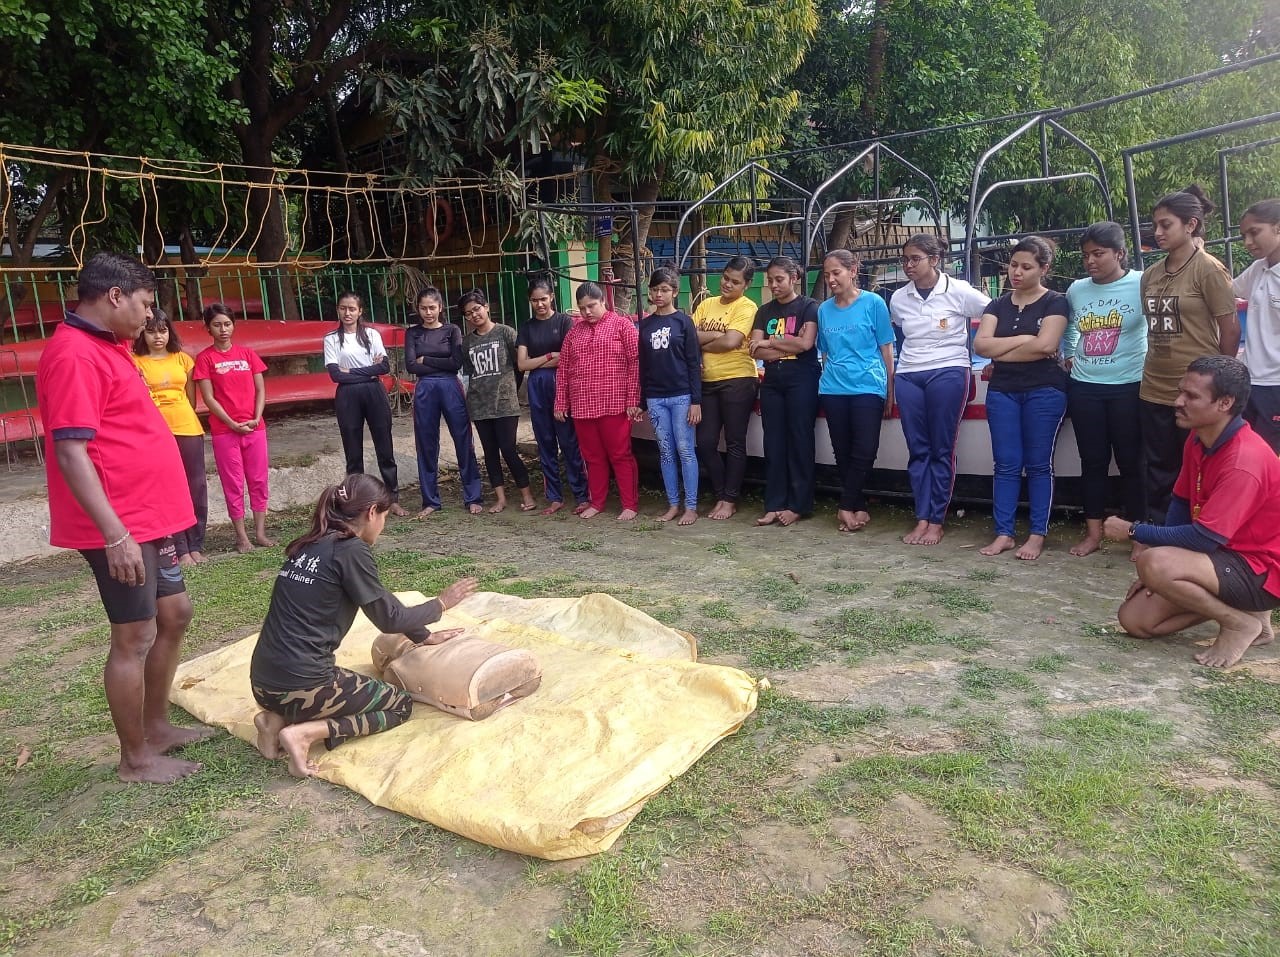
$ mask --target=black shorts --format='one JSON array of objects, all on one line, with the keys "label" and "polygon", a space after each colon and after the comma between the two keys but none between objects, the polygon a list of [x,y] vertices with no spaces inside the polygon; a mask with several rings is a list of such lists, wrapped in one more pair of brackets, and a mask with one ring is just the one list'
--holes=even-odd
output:
[{"label": "black shorts", "polygon": [[185,585],[173,538],[168,537],[140,544],[146,577],[144,584],[139,586],[128,586],[112,578],[109,571],[105,548],[79,550],[94,573],[102,603],[112,624],[123,624],[154,619],[157,612],[157,600],[185,592]]},{"label": "black shorts", "polygon": [[1263,586],[1267,577],[1265,573],[1255,573],[1242,556],[1228,548],[1220,548],[1209,554],[1218,578],[1218,597],[1222,602],[1239,611],[1250,612],[1270,611],[1280,606],[1280,598],[1265,590]]},{"label": "black shorts", "polygon": [[1244,416],[1256,433],[1262,437],[1276,453],[1280,453],[1280,386],[1253,385],[1251,388]]}]

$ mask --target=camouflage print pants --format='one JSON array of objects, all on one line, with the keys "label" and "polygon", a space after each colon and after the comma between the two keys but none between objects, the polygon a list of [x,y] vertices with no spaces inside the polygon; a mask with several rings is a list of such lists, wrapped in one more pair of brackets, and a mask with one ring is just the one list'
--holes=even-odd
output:
[{"label": "camouflage print pants", "polygon": [[410,717],[413,701],[408,695],[379,680],[341,668],[335,668],[333,682],[310,690],[274,691],[253,686],[252,690],[256,700],[265,709],[280,715],[291,724],[314,720],[325,720],[330,732],[324,743],[329,750],[348,738],[373,734],[397,727]]}]

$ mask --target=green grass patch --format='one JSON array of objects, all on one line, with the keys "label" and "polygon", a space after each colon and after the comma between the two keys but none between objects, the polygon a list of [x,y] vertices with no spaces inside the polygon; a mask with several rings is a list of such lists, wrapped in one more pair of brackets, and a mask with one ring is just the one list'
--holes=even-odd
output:
[{"label": "green grass patch", "polygon": [[598,540],[571,540],[561,543],[559,547],[561,550],[569,552],[585,552],[597,550],[602,546],[602,542]]},{"label": "green grass patch", "polygon": [[699,608],[699,613],[704,617],[715,620],[731,621],[736,620],[737,616],[729,602],[722,600],[712,600],[703,603]]},{"label": "green grass patch", "polygon": [[828,582],[823,586],[823,590],[828,593],[837,596],[846,597],[856,595],[864,591],[869,586],[864,582]]},{"label": "green grass patch", "polygon": [[958,679],[961,688],[968,696],[980,700],[994,700],[1000,692],[1010,692],[1014,691],[1029,692],[1037,689],[1034,683],[1027,675],[1007,669],[980,664],[971,664],[962,671]]},{"label": "green grass patch", "polygon": [[930,597],[933,603],[953,612],[975,611],[988,612],[994,609],[990,600],[974,592],[971,588],[961,585],[953,585],[940,582],[918,581],[902,582],[894,588],[893,598],[900,599],[922,594]]},{"label": "green grass patch", "polygon": [[812,663],[817,656],[818,649],[812,642],[785,628],[771,628],[753,632],[747,652],[748,665],[758,668],[800,670]]},{"label": "green grass patch", "polygon": [[1037,656],[1028,663],[1030,670],[1048,674],[1058,674],[1063,670],[1063,666],[1071,660],[1069,655],[1059,652]]},{"label": "green grass patch", "polygon": [[932,620],[917,616],[901,616],[864,608],[848,608],[817,622],[817,641],[843,654],[848,663],[857,663],[873,655],[898,652],[914,646],[948,645],[966,651],[975,651],[990,646],[989,639],[969,632],[950,634],[942,632]]},{"label": "green grass patch", "polygon": [[786,738],[811,739],[823,737],[840,737],[873,725],[883,724],[889,717],[888,710],[882,706],[855,707],[846,705],[823,707],[781,693],[773,689],[765,689],[759,696],[759,709],[763,726],[775,729]]},{"label": "green grass patch", "polygon": [[782,611],[792,611],[800,609],[809,603],[809,597],[806,591],[788,578],[777,576],[766,576],[757,581],[751,589],[751,593],[763,603],[773,606]]},{"label": "green grass patch", "polygon": [[708,551],[713,553],[722,557],[728,558],[732,557],[733,545],[728,542],[717,542],[708,547]]}]

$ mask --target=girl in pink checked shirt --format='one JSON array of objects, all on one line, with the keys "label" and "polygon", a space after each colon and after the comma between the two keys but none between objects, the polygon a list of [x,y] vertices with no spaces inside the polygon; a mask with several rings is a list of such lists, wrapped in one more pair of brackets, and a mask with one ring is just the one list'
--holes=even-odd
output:
[{"label": "girl in pink checked shirt", "polygon": [[618,521],[631,521],[637,517],[639,504],[638,467],[631,448],[631,422],[640,416],[638,353],[638,335],[635,325],[623,316],[606,309],[603,289],[592,281],[579,285],[576,296],[582,318],[567,334],[561,348],[553,416],[560,422],[572,416],[587,475],[590,506],[579,514],[582,519],[591,519],[603,512],[609,489],[610,469],[617,483],[622,505]]}]

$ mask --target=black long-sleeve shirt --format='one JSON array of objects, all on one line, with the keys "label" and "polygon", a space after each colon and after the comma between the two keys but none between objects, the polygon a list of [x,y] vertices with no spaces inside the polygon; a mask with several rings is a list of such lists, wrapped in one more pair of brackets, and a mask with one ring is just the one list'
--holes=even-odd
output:
[{"label": "black long-sleeve shirt", "polygon": [[463,366],[463,339],[460,328],[452,324],[442,324],[439,328],[429,329],[419,324],[407,329],[405,340],[405,368],[420,378],[456,376]]},{"label": "black long-sleeve shirt", "polygon": [[639,369],[642,406],[649,398],[666,398],[688,394],[692,404],[701,404],[702,378],[701,370],[702,356],[695,327],[689,316],[680,309],[666,315],[651,314],[642,319],[639,326]]}]

